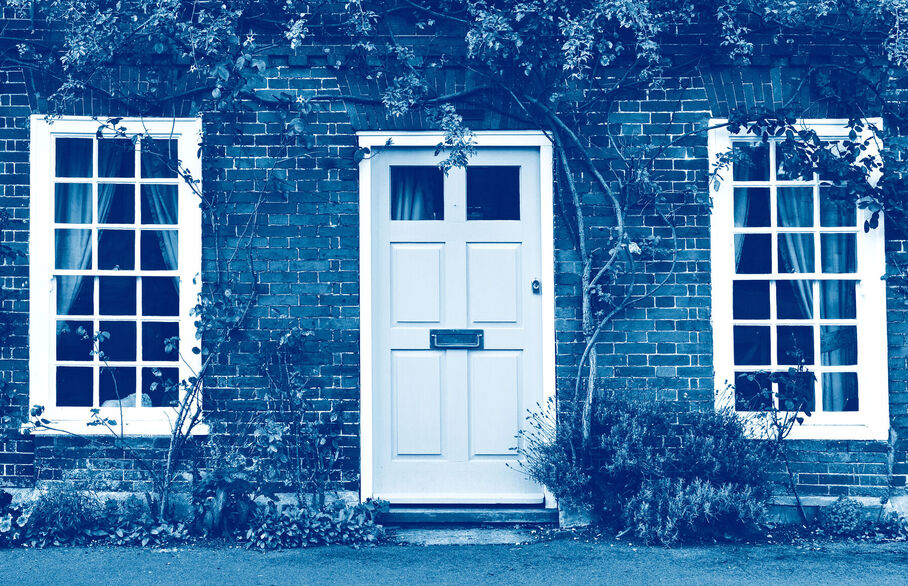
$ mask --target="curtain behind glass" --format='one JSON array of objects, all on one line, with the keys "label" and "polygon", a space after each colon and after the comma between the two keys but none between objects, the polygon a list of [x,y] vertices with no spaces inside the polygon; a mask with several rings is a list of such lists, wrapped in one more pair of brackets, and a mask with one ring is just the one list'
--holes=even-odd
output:
[{"label": "curtain behind glass", "polygon": [[391,167],[391,219],[396,221],[401,220],[434,220],[443,219],[443,210],[439,208],[444,202],[440,192],[441,184],[440,180],[441,170],[437,167],[417,167]]},{"label": "curtain behind glass", "polygon": [[[783,226],[809,226],[813,224],[811,207],[798,205],[797,199],[782,197],[777,199],[779,224]],[[812,242],[806,238],[796,237],[780,238],[778,240],[778,245],[783,253],[797,265],[802,271],[813,264],[813,249],[804,246],[805,242]],[[797,294],[797,299],[805,316],[813,315],[813,305],[812,282],[807,280],[796,280],[793,287]]]},{"label": "curtain behind glass", "polygon": [[[84,270],[91,269],[91,231],[86,229],[57,229],[55,236],[55,265]],[[55,217],[59,223],[79,223],[91,218],[92,198],[69,197],[63,198],[57,197],[55,203]],[[58,149],[56,153],[57,175],[71,177],[92,177],[91,158],[65,156],[74,151]],[[67,314],[82,288],[85,276],[79,275],[69,279],[57,280],[58,314]]]}]

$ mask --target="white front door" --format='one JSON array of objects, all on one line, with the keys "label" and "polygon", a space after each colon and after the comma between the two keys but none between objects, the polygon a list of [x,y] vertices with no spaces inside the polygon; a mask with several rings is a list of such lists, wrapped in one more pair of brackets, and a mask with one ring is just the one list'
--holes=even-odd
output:
[{"label": "white front door", "polygon": [[541,503],[544,492],[518,469],[515,448],[528,411],[543,402],[540,234],[540,164],[538,148],[478,148],[466,169],[452,169],[445,177],[432,148],[389,147],[377,151],[372,158],[373,259],[373,495],[397,503]]}]

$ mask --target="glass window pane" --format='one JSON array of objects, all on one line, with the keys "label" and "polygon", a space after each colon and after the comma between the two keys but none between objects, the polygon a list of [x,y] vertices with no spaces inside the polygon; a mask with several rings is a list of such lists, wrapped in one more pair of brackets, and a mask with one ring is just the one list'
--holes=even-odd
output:
[{"label": "glass window pane", "polygon": [[785,411],[815,411],[815,390],[816,376],[813,372],[791,369],[788,373],[777,373],[779,409]]},{"label": "glass window pane", "polygon": [[175,316],[179,314],[179,305],[178,282],[174,277],[142,277],[142,314],[149,316]]},{"label": "glass window pane", "polygon": [[146,230],[141,232],[141,270],[173,270],[178,268],[178,259],[177,230],[150,231]]},{"label": "glass window pane", "polygon": [[79,276],[56,276],[56,285],[57,315],[92,315],[94,303],[94,278]]},{"label": "glass window pane", "polygon": [[777,187],[777,219],[779,227],[810,227],[814,225],[813,192],[813,187]]},{"label": "glass window pane", "polygon": [[130,230],[113,230],[105,229],[99,231],[98,251],[99,259],[98,267],[102,270],[134,270],[135,242],[134,244],[135,232]]},{"label": "glass window pane", "polygon": [[739,365],[768,365],[770,361],[770,328],[766,326],[734,326],[734,364]]},{"label": "glass window pane", "polygon": [[91,229],[56,229],[55,234],[55,269],[78,269],[83,270],[91,268],[92,262],[91,239]]},{"label": "glass window pane", "polygon": [[735,272],[739,274],[767,274],[771,272],[771,236],[767,234],[737,234],[734,238],[735,246],[736,268]]},{"label": "glass window pane", "polygon": [[735,372],[735,411],[762,411],[767,410],[771,407],[772,395],[772,388],[768,373],[757,373]]},{"label": "glass window pane", "polygon": [[92,199],[91,184],[79,184],[57,183],[55,187],[55,223],[92,223]]},{"label": "glass window pane", "polygon": [[100,348],[104,355],[104,359],[109,362],[124,361],[132,361],[136,359],[136,322],[130,321],[102,321],[100,324],[100,331],[108,333],[110,337],[101,341]]},{"label": "glass window pane", "polygon": [[855,199],[848,194],[847,189],[831,186],[820,186],[820,225],[824,227],[849,227],[857,225]]},{"label": "glass window pane", "polygon": [[175,368],[142,368],[142,377],[143,406],[164,407],[176,406],[178,400],[179,382],[179,370]]},{"label": "glass window pane", "polygon": [[58,366],[56,370],[56,405],[63,407],[91,407],[93,403],[93,368]]},{"label": "glass window pane", "polygon": [[853,412],[859,410],[858,380],[857,373],[850,372],[848,373],[823,373],[822,378],[823,410],[829,412]]},{"label": "glass window pane", "polygon": [[55,167],[57,177],[92,177],[93,138],[56,138]]},{"label": "glass window pane", "polygon": [[769,181],[769,146],[765,143],[734,143],[733,148],[733,180],[738,181]]},{"label": "glass window pane", "polygon": [[814,175],[809,160],[791,144],[783,143],[776,143],[776,155],[777,179],[782,180],[809,180]]},{"label": "glass window pane", "polygon": [[467,220],[520,220],[519,166],[471,166],[466,169],[467,183],[466,193],[467,201]]},{"label": "glass window pane", "polygon": [[136,367],[102,367],[99,372],[99,399],[101,407],[136,407]]},{"label": "glass window pane", "polygon": [[857,268],[856,233],[848,234],[821,234],[821,259],[822,273],[855,273]]},{"label": "glass window pane", "polygon": [[831,280],[829,281],[820,281],[820,319],[856,319],[856,281]]},{"label": "glass window pane", "polygon": [[813,234],[799,234],[783,233],[778,236],[778,273],[810,273],[815,271],[814,240]]},{"label": "glass window pane", "polygon": [[734,192],[734,226],[739,227],[770,227],[770,188],[735,187]]},{"label": "glass window pane", "polygon": [[[179,329],[177,323],[164,322],[143,322],[142,331],[142,359],[147,360],[172,361],[178,360],[178,345],[173,345],[173,338],[179,337]],[[167,349],[168,344],[173,346],[168,353]]]},{"label": "glass window pane", "polygon": [[769,281],[733,281],[733,318],[738,319],[768,319],[770,315]]},{"label": "glass window pane", "polygon": [[782,319],[813,319],[813,281],[801,280],[778,280],[776,284],[777,308],[777,318]]},{"label": "glass window pane", "polygon": [[99,281],[99,303],[101,315],[136,315],[136,277],[112,277],[100,276]]},{"label": "glass window pane", "polygon": [[93,361],[92,355],[94,330],[92,321],[57,321],[56,332],[56,359],[63,361]]},{"label": "glass window pane", "polygon": [[132,140],[120,138],[114,139],[102,139],[98,141],[99,157],[99,165],[98,172],[100,177],[107,177],[128,178],[135,177],[135,149]]},{"label": "glass window pane", "polygon": [[821,326],[821,364],[825,366],[856,365],[858,356],[857,337],[857,326]]},{"label": "glass window pane", "polygon": [[176,178],[179,163],[177,153],[177,141],[162,139],[143,139],[141,145],[141,178]]},{"label": "glass window pane", "polygon": [[141,185],[141,216],[143,224],[178,224],[178,209],[177,205],[178,189],[176,185]]},{"label": "glass window pane", "polygon": [[443,172],[437,166],[390,166],[391,201],[391,220],[407,221],[424,220],[444,220]]},{"label": "glass window pane", "polygon": [[810,365],[814,364],[814,343],[812,326],[777,326],[777,363],[781,365],[794,365],[805,364]]},{"label": "glass window pane", "polygon": [[100,184],[98,193],[99,223],[104,224],[133,224],[135,219],[135,208],[134,204],[135,194],[135,187],[131,184]]}]

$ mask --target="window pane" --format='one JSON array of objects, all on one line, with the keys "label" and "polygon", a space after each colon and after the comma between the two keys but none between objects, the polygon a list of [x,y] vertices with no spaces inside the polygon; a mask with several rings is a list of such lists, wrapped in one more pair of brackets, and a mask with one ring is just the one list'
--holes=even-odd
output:
[{"label": "window pane", "polygon": [[772,395],[772,388],[768,373],[757,373],[735,372],[735,411],[762,411],[767,410],[771,407]]},{"label": "window pane", "polygon": [[858,356],[857,337],[857,326],[822,326],[821,331],[821,364],[830,366],[847,365],[856,365]]},{"label": "window pane", "polygon": [[177,230],[150,231],[146,230],[141,232],[141,270],[172,270],[177,269],[178,257]]},{"label": "window pane", "polygon": [[770,188],[747,188],[735,187],[734,192],[734,226],[739,227],[770,227]]},{"label": "window pane", "polygon": [[130,321],[102,321],[100,324],[100,331],[108,333],[110,336],[107,340],[102,340],[100,347],[104,355],[104,359],[110,362],[123,361],[132,361],[136,359],[136,322]]},{"label": "window pane", "polygon": [[831,280],[829,281],[820,281],[820,319],[856,319],[856,281]]},{"label": "window pane", "polygon": [[813,187],[777,187],[777,219],[779,227],[810,227],[814,225],[813,192]]},{"label": "window pane", "polygon": [[56,406],[90,407],[93,405],[93,368],[58,366],[56,370]]},{"label": "window pane", "polygon": [[94,331],[92,321],[57,321],[56,350],[56,360],[77,361],[91,361],[93,358],[91,354],[93,347],[93,339]]},{"label": "window pane", "polygon": [[179,314],[179,305],[178,284],[175,278],[169,277],[142,277],[142,314],[149,316],[175,316]]},{"label": "window pane", "polygon": [[770,315],[769,281],[733,281],[733,318],[738,319],[768,319]]},{"label": "window pane", "polygon": [[816,376],[813,372],[792,370],[786,373],[780,373],[778,387],[779,409],[785,411],[815,411],[815,390]]},{"label": "window pane", "polygon": [[94,302],[94,278],[79,276],[56,276],[56,283],[57,315],[92,315]]},{"label": "window pane", "polygon": [[769,181],[769,148],[767,143],[734,143],[733,148],[733,180],[738,181]]},{"label": "window pane", "polygon": [[777,306],[777,318],[782,319],[813,319],[813,282],[805,280],[778,280],[776,284]]},{"label": "window pane", "polygon": [[89,138],[56,138],[55,168],[57,177],[92,177],[93,139]]},{"label": "window pane", "polygon": [[134,270],[135,242],[134,244],[135,232],[130,230],[99,230],[98,252],[99,258],[99,270]]},{"label": "window pane", "polygon": [[153,139],[143,139],[141,145],[141,178],[176,178],[178,166],[177,145],[177,140]]},{"label": "window pane", "polygon": [[734,326],[734,364],[739,365],[768,365],[770,361],[770,328],[766,326]]},{"label": "window pane", "polygon": [[776,143],[776,153],[777,179],[782,180],[806,180],[812,178],[813,173],[808,160],[792,145],[784,143]]},{"label": "window pane", "polygon": [[777,363],[783,365],[814,364],[814,353],[813,326],[777,326]]},{"label": "window pane", "polygon": [[390,166],[391,199],[391,220],[444,220],[443,174],[441,170],[435,166]]},{"label": "window pane", "polygon": [[142,377],[143,406],[163,407],[176,406],[178,399],[179,370],[175,368],[142,368]]},{"label": "window pane", "polygon": [[166,346],[169,340],[179,335],[178,323],[143,322],[142,331],[142,359],[147,360],[174,361],[178,360],[178,347],[174,346],[168,353]]},{"label": "window pane", "polygon": [[830,412],[853,412],[859,410],[858,387],[857,373],[824,373],[822,376],[823,410]]},{"label": "window pane", "polygon": [[143,224],[178,224],[178,209],[177,205],[178,189],[176,185],[141,185],[141,216]]},{"label": "window pane", "polygon": [[136,315],[136,277],[109,277],[101,276],[99,280],[99,302],[101,315]]},{"label": "window pane", "polygon": [[846,189],[830,186],[822,186],[820,189],[820,225],[826,227],[845,227],[856,226],[856,205],[853,197],[850,197]]},{"label": "window pane", "polygon": [[813,273],[815,268],[814,257],[814,239],[812,234],[783,234],[778,235],[778,273]]},{"label": "window pane", "polygon": [[55,223],[92,223],[92,193],[90,184],[77,184],[57,183],[55,187]]},{"label": "window pane", "polygon": [[104,224],[132,224],[135,219],[135,209],[134,205],[135,193],[135,187],[131,184],[100,184],[98,193],[99,223]]},{"label": "window pane", "polygon": [[102,139],[98,141],[99,157],[99,167],[98,172],[100,177],[116,177],[120,178],[135,177],[135,150],[132,140],[128,139],[116,138],[118,139]]},{"label": "window pane", "polygon": [[101,407],[136,407],[136,367],[102,367],[99,372],[99,399]]},{"label": "window pane", "polygon": [[857,258],[856,247],[856,234],[821,234],[821,259],[822,273],[856,273]]},{"label": "window pane", "polygon": [[735,237],[736,274],[767,274],[771,272],[771,236],[767,234],[736,234]]},{"label": "window pane", "polygon": [[91,229],[56,229],[55,234],[55,269],[90,269],[92,264],[91,239]]},{"label": "window pane", "polygon": [[520,220],[519,175],[520,166],[472,166],[467,168],[467,220]]}]

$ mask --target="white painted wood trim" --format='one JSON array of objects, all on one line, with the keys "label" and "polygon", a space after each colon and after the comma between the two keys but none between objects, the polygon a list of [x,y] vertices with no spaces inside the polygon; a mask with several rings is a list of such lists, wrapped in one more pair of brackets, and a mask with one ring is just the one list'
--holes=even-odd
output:
[{"label": "white painted wood trim", "polygon": [[[867,234],[858,234],[858,275],[861,284],[858,293],[859,363],[858,368],[860,400],[858,413],[814,414],[792,430],[789,439],[838,440],[887,440],[889,432],[889,400],[887,322],[885,281],[881,279],[885,273],[885,240],[882,216],[879,227]],[[713,361],[717,408],[733,407],[733,395],[725,391],[727,383],[733,383],[734,374],[732,329],[729,322],[717,321],[717,316],[730,316],[732,312],[732,278],[723,268],[733,266],[734,249],[731,245],[732,189],[730,170],[724,169],[719,183],[709,182],[712,207],[710,219],[711,241],[711,317],[713,336]],[[710,170],[715,169],[720,155],[731,148],[732,137],[726,126],[709,130],[708,143]],[[813,129],[822,137],[847,136],[846,119],[809,119],[799,121],[798,125]],[[756,414],[741,414],[757,430],[762,426]],[[864,120],[882,130],[883,119],[873,118]],[[726,124],[726,119],[714,119],[709,122],[710,127]]]},{"label": "white painted wood trim", "polygon": [[[359,164],[359,224],[360,368],[360,501],[373,497],[373,354],[372,275],[373,263],[372,238],[373,228],[371,183],[372,173],[370,157],[366,156]],[[540,158],[540,198],[542,290],[542,334],[543,398],[555,397],[555,296],[553,173],[552,143],[542,131],[475,131],[475,146],[538,147]],[[432,147],[443,141],[444,133],[431,131],[393,133],[368,131],[357,133],[359,147],[370,149],[388,144],[389,139],[392,146],[413,146]],[[553,496],[545,489],[544,499],[546,507],[556,507]],[[433,497],[432,502],[439,503],[438,498]]]}]

